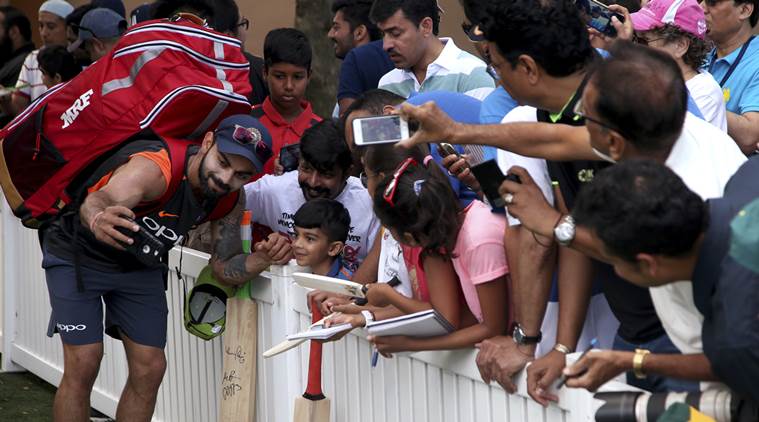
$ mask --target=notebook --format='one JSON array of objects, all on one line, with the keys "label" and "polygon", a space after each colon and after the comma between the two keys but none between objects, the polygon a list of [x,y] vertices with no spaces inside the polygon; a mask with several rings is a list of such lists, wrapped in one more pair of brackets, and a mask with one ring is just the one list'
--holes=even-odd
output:
[{"label": "notebook", "polygon": [[376,321],[368,323],[366,327],[369,334],[377,336],[385,336],[398,335],[414,337],[428,337],[444,335],[453,332],[454,329],[447,320],[433,309],[384,320]]},{"label": "notebook", "polygon": [[366,296],[361,288],[365,287],[361,284],[341,279],[313,274],[307,273],[297,272],[292,274],[295,282],[301,286],[308,288],[315,289],[327,292],[342,294],[355,297],[363,298]]},{"label": "notebook", "polygon": [[352,329],[351,323],[345,323],[326,328],[322,324],[313,326],[308,330],[287,336],[287,340],[289,341],[301,339],[324,340],[342,332]]}]

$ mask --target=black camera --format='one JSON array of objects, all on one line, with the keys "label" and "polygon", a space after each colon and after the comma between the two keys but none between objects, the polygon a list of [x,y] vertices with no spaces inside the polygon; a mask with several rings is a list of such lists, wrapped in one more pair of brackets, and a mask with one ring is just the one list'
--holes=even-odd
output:
[{"label": "black camera", "polygon": [[295,144],[287,145],[280,150],[280,155],[279,157],[280,165],[285,169],[282,171],[287,172],[292,171],[297,169],[299,164],[300,153],[299,144]]},{"label": "black camera", "polygon": [[133,244],[123,244],[127,252],[131,253],[143,264],[149,267],[155,267],[165,265],[160,261],[166,252],[166,247],[158,238],[143,227],[138,225],[139,231],[135,232],[123,227],[115,227],[119,232],[133,239]]}]

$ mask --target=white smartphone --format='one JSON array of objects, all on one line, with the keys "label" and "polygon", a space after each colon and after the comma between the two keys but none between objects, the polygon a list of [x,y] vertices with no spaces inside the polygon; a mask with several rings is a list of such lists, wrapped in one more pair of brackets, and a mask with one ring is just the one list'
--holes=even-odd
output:
[{"label": "white smartphone", "polygon": [[358,146],[367,145],[389,143],[394,143],[409,137],[409,131],[407,121],[396,115],[390,115],[388,116],[383,116],[363,118],[358,118],[352,121],[353,128],[354,142]]}]

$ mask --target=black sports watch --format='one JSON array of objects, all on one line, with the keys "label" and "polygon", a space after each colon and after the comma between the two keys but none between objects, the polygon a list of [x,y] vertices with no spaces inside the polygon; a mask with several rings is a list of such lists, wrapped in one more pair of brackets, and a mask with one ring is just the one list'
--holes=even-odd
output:
[{"label": "black sports watch", "polygon": [[520,345],[531,345],[539,343],[542,339],[542,332],[538,332],[537,336],[527,336],[519,323],[514,323],[512,334],[512,337],[515,342]]}]

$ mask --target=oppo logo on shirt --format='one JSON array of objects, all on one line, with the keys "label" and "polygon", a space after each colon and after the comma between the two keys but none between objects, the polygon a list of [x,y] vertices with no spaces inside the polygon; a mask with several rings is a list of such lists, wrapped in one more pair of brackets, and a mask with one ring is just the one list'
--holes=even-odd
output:
[{"label": "oppo logo on shirt", "polygon": [[178,234],[173,230],[167,227],[160,224],[148,216],[143,216],[142,221],[147,229],[151,231],[156,237],[163,238],[167,239],[175,245],[179,243],[183,240],[183,236]]},{"label": "oppo logo on shirt", "polygon": [[80,113],[83,110],[90,105],[90,97],[93,93],[93,89],[89,89],[77,99],[69,109],[60,116],[60,118],[64,123],[62,129],[66,128],[76,120]]}]

